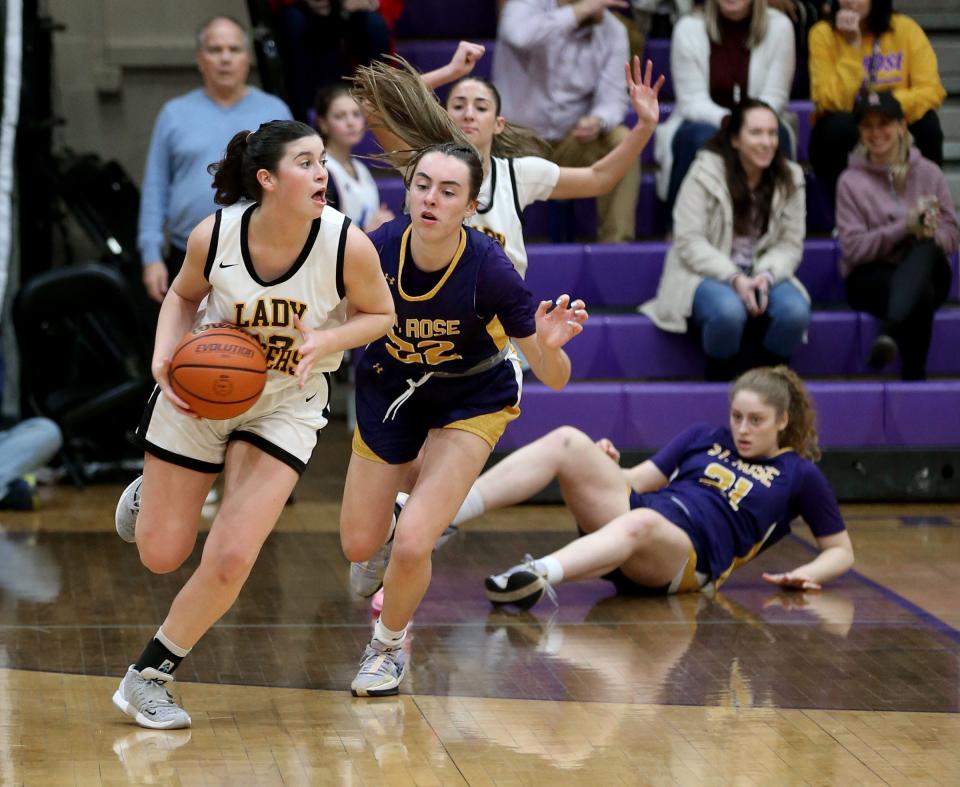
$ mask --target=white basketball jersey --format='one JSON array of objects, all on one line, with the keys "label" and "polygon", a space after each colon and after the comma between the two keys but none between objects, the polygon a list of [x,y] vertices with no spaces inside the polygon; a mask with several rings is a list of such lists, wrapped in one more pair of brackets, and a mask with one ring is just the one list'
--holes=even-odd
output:
[{"label": "white basketball jersey", "polygon": [[466,223],[492,237],[499,242],[521,277],[525,276],[528,262],[523,238],[521,212],[531,203],[547,199],[554,189],[559,178],[559,165],[538,157],[524,157],[513,159],[491,157],[490,171],[481,186],[478,211]]},{"label": "white basketball jersey", "polygon": [[[244,202],[218,210],[204,273],[212,288],[194,325],[216,322],[231,323],[257,336],[267,356],[268,373],[265,393],[296,384],[295,374],[302,337],[294,326],[292,317],[295,312],[306,327],[322,329],[342,324],[347,317],[343,276],[344,252],[350,219],[330,206],[325,206],[321,217],[314,221],[303,249],[288,271],[270,283],[259,278],[250,258],[248,239],[249,222],[257,203]],[[337,370],[343,354],[339,352],[318,359],[311,371],[311,376]]]}]

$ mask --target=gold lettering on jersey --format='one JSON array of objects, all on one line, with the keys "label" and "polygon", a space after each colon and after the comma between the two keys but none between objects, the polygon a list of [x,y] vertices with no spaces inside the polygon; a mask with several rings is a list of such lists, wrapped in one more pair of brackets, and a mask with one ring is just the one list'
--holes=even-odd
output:
[{"label": "gold lettering on jersey", "polygon": [[258,299],[254,304],[234,303],[235,323],[238,327],[259,329],[255,333],[265,353],[268,369],[292,376],[296,375],[296,368],[301,358],[301,353],[295,348],[296,338],[283,333],[274,333],[269,329],[278,328],[290,329],[293,325],[293,315],[302,319],[307,309],[307,304],[299,301],[283,298]]},{"label": "gold lettering on jersey", "polygon": [[496,231],[489,227],[484,226],[482,227],[474,227],[493,239],[502,247],[505,247],[506,238],[505,234]]},{"label": "gold lettering on jersey", "polygon": [[772,466],[750,463],[738,457],[731,458],[732,452],[715,443],[707,452],[708,456],[713,456],[729,465],[741,473],[750,477],[768,488],[772,486],[773,481],[780,475],[780,470]]},{"label": "gold lettering on jersey", "polygon": [[460,335],[460,320],[428,319],[406,319],[404,332],[405,336],[412,339],[423,338],[427,339],[444,336]]},{"label": "gold lettering on jersey", "polygon": [[307,307],[305,303],[293,300],[280,298],[270,298],[268,299],[258,299],[252,306],[242,303],[235,303],[235,324],[239,327],[289,327],[293,325],[293,314],[302,319]]},{"label": "gold lettering on jersey", "polygon": [[[437,365],[450,361],[461,359],[461,355],[455,352],[455,344],[449,341],[430,339],[423,339],[413,343],[398,336],[395,330],[391,329],[387,335],[386,350],[393,358],[402,363],[409,364],[418,364]],[[425,319],[423,322],[433,322]],[[457,323],[460,321],[448,321]],[[422,322],[414,320],[412,322]]]}]

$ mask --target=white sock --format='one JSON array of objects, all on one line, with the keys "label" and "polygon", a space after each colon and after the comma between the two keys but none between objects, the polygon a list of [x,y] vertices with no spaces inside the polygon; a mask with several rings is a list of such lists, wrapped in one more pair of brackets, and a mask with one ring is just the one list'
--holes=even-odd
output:
[{"label": "white sock", "polygon": [[473,485],[468,492],[464,501],[454,518],[452,524],[457,526],[484,513],[485,509],[485,504],[476,486],[477,485]]},{"label": "white sock", "polygon": [[381,618],[378,618],[375,624],[373,637],[392,648],[398,647],[404,641],[406,634],[406,627],[399,631],[395,631],[388,628],[384,625]]},{"label": "white sock", "polygon": [[182,658],[186,657],[189,653],[191,649],[186,649],[173,642],[163,631],[161,626],[154,637],[168,650],[176,656]]},{"label": "white sock", "polygon": [[541,572],[545,573],[547,581],[552,585],[555,585],[562,581],[564,574],[563,568],[559,561],[554,557],[550,556],[545,556],[534,561],[535,565]]}]

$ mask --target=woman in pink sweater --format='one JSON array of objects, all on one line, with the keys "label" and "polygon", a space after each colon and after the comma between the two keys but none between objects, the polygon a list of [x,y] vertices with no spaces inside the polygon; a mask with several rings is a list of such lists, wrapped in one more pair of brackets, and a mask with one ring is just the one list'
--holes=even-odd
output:
[{"label": "woman in pink sweater", "polygon": [[868,312],[881,319],[880,331],[871,348],[869,364],[878,371],[892,361],[899,349],[903,380],[920,380],[926,378],[926,360],[931,338],[934,312],[946,299],[952,274],[946,256],[955,252],[960,244],[960,230],[947,182],[938,166],[925,158],[912,145],[901,106],[890,91],[861,96],[854,109],[861,139],[838,183],[836,220],[841,251],[841,271],[845,279],[848,301],[854,309]]}]

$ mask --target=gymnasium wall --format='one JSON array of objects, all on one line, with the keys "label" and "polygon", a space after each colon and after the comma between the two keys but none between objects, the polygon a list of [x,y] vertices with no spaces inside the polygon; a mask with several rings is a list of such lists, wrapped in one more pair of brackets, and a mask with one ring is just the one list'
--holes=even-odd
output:
[{"label": "gymnasium wall", "polygon": [[[79,152],[94,152],[119,161],[139,185],[155,116],[166,100],[200,85],[194,61],[196,27],[209,17],[223,12],[247,23],[248,18],[245,0],[165,0],[159,3],[136,0],[49,0],[42,5],[44,13],[68,29],[54,34],[55,65],[54,106],[67,123],[56,133],[55,148],[68,146]],[[256,79],[255,68],[251,69],[253,83]]]}]

